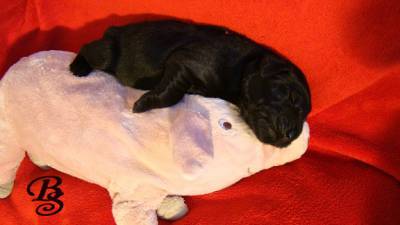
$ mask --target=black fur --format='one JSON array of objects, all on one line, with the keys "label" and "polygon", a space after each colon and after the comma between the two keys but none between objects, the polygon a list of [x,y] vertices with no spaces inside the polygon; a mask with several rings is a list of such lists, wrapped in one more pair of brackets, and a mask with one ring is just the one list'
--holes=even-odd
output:
[{"label": "black fur", "polygon": [[78,55],[69,67],[76,76],[87,76],[92,69],[103,70],[114,75],[118,81],[125,85],[140,89],[149,90],[134,104],[133,112],[143,112],[151,109],[171,106],[177,103],[185,93],[198,94],[208,97],[216,97],[224,99],[237,105],[243,118],[261,141],[280,147],[288,146],[301,133],[303,123],[311,109],[310,94],[306,80],[302,72],[288,60],[269,49],[260,45],[237,33],[222,27],[206,25],[199,25],[169,20],[163,21],[144,22],[120,27],[111,27],[105,33],[102,39],[94,41],[83,46]]}]

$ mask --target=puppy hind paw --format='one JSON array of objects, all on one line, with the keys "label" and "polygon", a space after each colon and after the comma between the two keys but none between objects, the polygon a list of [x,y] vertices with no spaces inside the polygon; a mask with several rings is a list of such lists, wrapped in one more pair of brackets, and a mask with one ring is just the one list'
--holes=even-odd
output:
[{"label": "puppy hind paw", "polygon": [[133,107],[132,112],[135,113],[141,113],[146,111],[146,109],[143,105],[138,103],[139,102],[136,102]]},{"label": "puppy hind paw", "polygon": [[138,99],[134,104],[133,109],[132,111],[135,113],[139,113],[147,111],[152,109],[157,108],[157,104],[156,96],[155,98],[152,94],[146,93]]},{"label": "puppy hind paw", "polygon": [[84,56],[78,55],[70,65],[69,68],[72,73],[76,76],[81,77],[86,76],[93,70],[92,68],[83,57]]}]

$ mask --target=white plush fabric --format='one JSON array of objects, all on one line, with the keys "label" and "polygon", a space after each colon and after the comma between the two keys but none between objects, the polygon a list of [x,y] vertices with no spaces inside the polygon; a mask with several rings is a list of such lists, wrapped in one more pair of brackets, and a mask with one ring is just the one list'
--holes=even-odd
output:
[{"label": "white plush fabric", "polygon": [[[121,86],[111,75],[98,71],[92,72],[89,76],[80,78],[72,76],[67,67],[76,54],[62,51],[48,51],[37,53],[22,59],[10,68],[0,83],[0,185],[10,184],[14,178],[16,169],[26,150],[33,161],[40,166],[47,165],[58,170],[108,189],[113,200],[113,213],[117,224],[153,225],[157,223],[156,210],[166,195],[195,195],[209,193],[226,187],[261,170],[286,163],[297,159],[306,151],[309,135],[308,126],[305,122],[302,135],[284,150],[260,143],[240,118],[235,107],[223,100],[188,95],[179,103],[172,107],[153,110],[145,113],[135,114],[131,112],[134,101],[144,92]],[[223,122],[232,123],[232,129],[224,130]]]}]

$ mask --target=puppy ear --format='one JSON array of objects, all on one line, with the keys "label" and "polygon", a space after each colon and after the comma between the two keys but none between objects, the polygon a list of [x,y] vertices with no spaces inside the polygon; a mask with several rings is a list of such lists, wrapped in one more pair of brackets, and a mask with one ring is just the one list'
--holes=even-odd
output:
[{"label": "puppy ear", "polygon": [[287,60],[273,57],[266,57],[262,59],[261,68],[261,77],[268,78],[269,82],[276,83],[272,86],[285,85],[291,90],[291,94],[300,97],[304,100],[304,104],[299,103],[300,107],[304,108],[306,115],[311,111],[311,96],[310,89],[307,82],[304,74],[298,67]]},{"label": "puppy ear", "polygon": [[261,76],[264,77],[270,77],[274,75],[281,74],[289,74],[290,70],[289,64],[285,61],[284,60],[273,57],[266,57],[261,60],[261,66],[260,64],[261,70]]},{"label": "puppy ear", "polygon": [[109,38],[102,38],[104,39],[97,40],[89,43],[83,46],[80,51],[79,54],[83,56],[92,68],[100,70],[105,70],[105,71],[113,69],[115,63],[116,55],[116,51],[115,44],[113,40]]},{"label": "puppy ear", "polygon": [[170,137],[170,142],[173,149],[173,156],[175,161],[179,166],[186,178],[193,179],[197,177],[205,168],[207,164],[213,157],[213,146],[210,119],[198,112],[196,112],[186,109],[181,109],[172,119]]}]

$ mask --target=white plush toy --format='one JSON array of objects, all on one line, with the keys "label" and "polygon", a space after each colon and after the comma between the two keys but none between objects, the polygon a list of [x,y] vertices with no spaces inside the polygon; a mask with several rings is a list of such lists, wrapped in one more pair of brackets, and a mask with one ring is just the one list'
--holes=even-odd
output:
[{"label": "white plush toy", "polygon": [[0,197],[7,197],[11,191],[17,168],[26,151],[33,162],[39,166],[47,166],[106,188],[113,200],[112,211],[117,225],[157,225],[157,208],[159,214],[169,218],[176,218],[187,212],[182,198],[172,196],[199,195],[222,189],[261,170],[286,163],[299,158],[306,151],[310,130],[305,122],[302,134],[288,148],[281,149],[259,142],[237,113],[236,107],[222,100],[188,95],[175,106],[137,114],[130,112],[134,101],[144,92],[122,86],[111,76],[103,72],[95,71],[90,76],[79,78],[72,75],[67,67],[76,54],[62,51],[48,51],[37,53],[22,59],[11,67],[0,82]]}]

